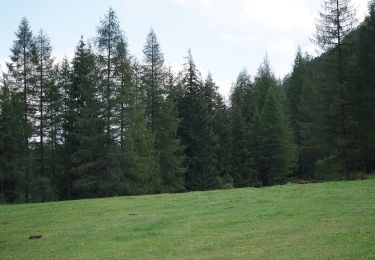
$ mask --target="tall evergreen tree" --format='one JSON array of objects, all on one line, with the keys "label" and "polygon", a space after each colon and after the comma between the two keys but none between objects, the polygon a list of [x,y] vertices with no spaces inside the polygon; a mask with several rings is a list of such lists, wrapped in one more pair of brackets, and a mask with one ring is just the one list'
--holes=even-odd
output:
[{"label": "tall evergreen tree", "polygon": [[41,30],[35,39],[36,51],[37,64],[36,68],[35,87],[38,105],[36,116],[38,123],[39,132],[38,130],[39,144],[38,143],[39,152],[39,177],[43,178],[49,176],[46,176],[45,167],[45,156],[46,128],[47,130],[46,121],[46,107],[47,103],[46,94],[52,86],[53,76],[53,61],[51,57],[51,53],[52,49],[49,39],[43,31]]},{"label": "tall evergreen tree", "polygon": [[158,131],[156,132],[155,141],[155,148],[159,158],[161,181],[162,181],[161,186],[163,192],[179,192],[185,190],[184,183],[184,179],[186,170],[184,166],[184,147],[182,146],[180,138],[177,136],[177,132],[180,121],[178,117],[177,97],[174,91],[175,85],[173,76],[170,72],[167,86],[167,96],[163,102],[160,111],[160,115],[157,126]]},{"label": "tall evergreen tree", "polygon": [[285,108],[283,108],[281,92],[276,85],[271,85],[268,89],[265,102],[260,115],[259,124],[257,127],[257,138],[258,142],[257,153],[257,166],[260,177],[264,185],[271,185],[284,182],[295,166],[296,156],[292,133],[287,120],[285,112]]},{"label": "tall evergreen tree", "polygon": [[218,179],[219,175],[216,151],[217,151],[217,136],[214,131],[213,118],[212,112],[203,91],[203,85],[200,74],[194,62],[190,51],[189,51],[182,81],[183,93],[184,93],[179,105],[180,109],[181,122],[179,132],[182,141],[186,148],[185,152],[188,160],[188,169],[185,181],[187,189],[192,190],[203,190],[217,188],[219,183]]},{"label": "tall evergreen tree", "polygon": [[331,76],[335,76],[335,80],[330,87],[332,99],[327,99],[331,103],[328,115],[327,123],[331,123],[331,136],[335,142],[334,144],[341,162],[344,176],[347,178],[349,177],[349,164],[348,160],[349,153],[351,124],[350,111],[349,112],[351,103],[349,94],[351,86],[348,83],[349,67],[348,53],[345,52],[344,45],[344,39],[351,33],[354,28],[356,23],[355,10],[352,8],[350,0],[323,0],[323,10],[320,14],[320,18],[317,23],[315,36],[317,44],[324,50],[330,52],[333,60],[326,64],[331,72]]},{"label": "tall evergreen tree", "polygon": [[356,169],[361,169],[365,174],[375,169],[375,160],[373,155],[375,152],[374,147],[375,137],[374,132],[370,130],[375,124],[375,114],[374,110],[375,90],[374,86],[375,78],[374,72],[375,66],[375,59],[373,54],[375,50],[375,1],[370,1],[369,6],[369,15],[360,28],[361,29],[358,38],[358,56],[356,75],[354,79],[356,88],[352,95],[353,99],[353,116],[357,121],[354,132],[354,141],[356,149],[357,150],[353,159],[357,162]]},{"label": "tall evergreen tree", "polygon": [[256,107],[254,92],[254,86],[251,81],[251,79],[246,70],[240,71],[240,73],[233,87],[231,95],[231,138],[232,142],[231,153],[231,170],[234,180],[235,185],[238,187],[248,186],[257,184],[257,178],[254,157],[254,119]]},{"label": "tall evergreen tree", "polygon": [[[304,155],[302,154],[301,145],[302,141],[301,132],[299,121],[301,120],[301,115],[300,110],[302,95],[302,90],[304,86],[304,80],[306,76],[307,72],[307,66],[310,61],[309,56],[303,56],[300,48],[299,48],[296,55],[293,67],[292,73],[288,76],[284,82],[284,87],[288,105],[288,109],[290,114],[291,126],[293,130],[294,135],[294,139],[299,149],[299,157],[298,170],[297,174],[301,177],[312,177],[311,172],[307,175],[304,171],[305,167],[304,159]],[[314,80],[311,77],[310,80]]]},{"label": "tall evergreen tree", "polygon": [[67,141],[72,157],[73,184],[72,193],[72,197],[86,197],[110,195],[112,191],[103,187],[105,178],[102,174],[106,171],[105,152],[106,139],[105,132],[105,119],[101,118],[102,104],[98,98],[99,94],[99,84],[98,77],[99,73],[96,58],[91,49],[86,46],[85,42],[81,40],[78,45],[75,56],[73,60],[72,83],[69,92],[71,105],[68,109],[68,127]]},{"label": "tall evergreen tree", "polygon": [[24,159],[23,163],[25,172],[24,201],[29,202],[30,184],[31,180],[30,171],[30,166],[29,139],[32,135],[32,125],[31,116],[33,115],[34,109],[30,102],[34,95],[33,90],[36,56],[35,44],[32,32],[29,24],[26,18],[23,18],[16,33],[16,39],[11,50],[11,62],[7,64],[10,75],[10,79],[12,82],[13,87],[22,97],[23,121],[22,131],[23,129],[24,150],[23,148]]},{"label": "tall evergreen tree", "polygon": [[163,94],[165,95],[166,76],[166,72],[164,64],[164,58],[158,41],[155,33],[152,28],[147,36],[146,43],[143,49],[144,57],[144,61],[142,65],[141,72],[142,87],[143,95],[148,123],[153,133],[157,131],[156,127],[158,120],[160,116],[160,112],[163,101]]},{"label": "tall evergreen tree", "polygon": [[23,173],[24,170],[22,166],[24,162],[23,157],[25,152],[24,147],[24,138],[23,125],[24,127],[23,109],[21,96],[11,90],[8,83],[4,82],[4,85],[0,87],[0,202],[13,202],[20,201],[23,184],[25,177]]},{"label": "tall evergreen tree", "polygon": [[61,94],[61,116],[60,120],[61,126],[61,142],[63,145],[62,152],[63,170],[61,170],[61,174],[56,178],[57,194],[60,199],[70,199],[71,195],[72,181],[72,162],[71,143],[69,138],[70,130],[72,130],[74,122],[73,111],[74,113],[74,108],[72,105],[74,101],[75,96],[72,87],[72,71],[70,63],[65,56],[59,67],[58,71],[57,82],[59,91]]},{"label": "tall evergreen tree", "polygon": [[116,63],[118,47],[123,37],[120,27],[118,19],[113,9],[110,8],[108,12],[100,22],[100,24],[97,29],[97,36],[96,40],[99,53],[99,60],[101,79],[101,86],[104,109],[102,117],[105,119],[105,123],[106,141],[104,149],[106,152],[105,158],[106,166],[104,173],[105,178],[110,178],[111,173],[113,166],[112,155],[114,151],[114,138],[113,129],[115,118],[116,97],[114,95],[117,91],[119,78],[116,78]]},{"label": "tall evergreen tree", "polygon": [[[158,166],[157,157],[154,150],[155,144],[154,136],[148,127],[145,115],[145,110],[143,105],[139,86],[140,84],[139,77],[138,79],[135,75],[134,84],[130,84],[126,94],[128,98],[125,113],[127,114],[126,125],[126,132],[125,136],[126,144],[124,157],[126,189],[128,194],[150,194],[160,192],[161,188],[161,181]],[[133,65],[137,69],[137,64]]]},{"label": "tall evergreen tree", "polygon": [[286,113],[285,101],[280,86],[271,70],[267,57],[264,62],[260,67],[254,83],[255,87],[256,103],[260,114],[256,113],[254,119],[255,149],[255,159],[258,176],[264,185],[271,185],[285,181],[295,167],[296,157],[296,150],[293,138],[293,134]]}]

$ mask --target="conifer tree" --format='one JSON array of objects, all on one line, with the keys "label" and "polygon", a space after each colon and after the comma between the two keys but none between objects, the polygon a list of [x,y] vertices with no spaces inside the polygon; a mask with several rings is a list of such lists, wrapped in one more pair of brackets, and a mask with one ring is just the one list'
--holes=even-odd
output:
[{"label": "conifer tree", "polygon": [[46,122],[46,108],[47,102],[46,93],[52,88],[53,82],[53,61],[51,55],[52,48],[49,40],[45,33],[41,30],[35,39],[36,51],[36,57],[37,61],[35,81],[35,87],[38,105],[36,116],[36,120],[38,121],[38,125],[39,153],[39,177],[43,178],[46,177],[45,166],[45,153],[46,131],[47,127]]},{"label": "conifer tree", "polygon": [[75,98],[72,92],[72,71],[70,63],[65,56],[60,65],[58,70],[57,83],[59,91],[61,95],[61,116],[60,120],[61,126],[61,143],[63,144],[62,151],[62,158],[63,168],[60,175],[56,178],[57,194],[60,199],[70,199],[71,194],[72,182],[72,172],[71,143],[69,138],[70,130],[72,130],[72,125],[70,128],[68,123],[73,123],[73,117],[72,119],[73,111],[72,102],[71,98]]},{"label": "conifer tree", "polygon": [[192,190],[203,190],[217,188],[219,183],[218,177],[218,168],[216,151],[217,149],[217,137],[213,128],[213,116],[203,90],[203,85],[200,74],[194,62],[190,51],[189,50],[182,80],[183,93],[183,97],[180,103],[180,111],[181,121],[179,133],[183,143],[186,147],[185,151],[188,162],[188,168],[185,180],[187,189]]},{"label": "conifer tree", "polygon": [[164,65],[164,58],[155,32],[154,32],[152,28],[147,36],[146,43],[143,49],[144,59],[141,70],[141,74],[142,94],[144,100],[147,119],[150,128],[153,133],[157,132],[156,126],[158,123],[158,119],[160,115],[160,112],[163,101],[163,94],[165,94],[166,76],[166,71]]},{"label": "conifer tree", "polygon": [[295,168],[296,158],[296,149],[293,138],[293,133],[290,127],[290,123],[287,117],[285,103],[281,89],[270,68],[267,57],[258,70],[258,74],[255,78],[255,91],[257,104],[259,113],[255,114],[254,120],[255,146],[256,150],[255,155],[255,161],[258,175],[264,186],[283,182]]},{"label": "conifer tree", "polygon": [[254,87],[251,81],[251,79],[246,70],[240,71],[240,73],[233,87],[231,95],[231,138],[232,142],[231,151],[231,170],[235,185],[238,187],[243,187],[257,184],[257,178],[254,157],[254,132],[253,130],[254,126],[255,106]]},{"label": "conifer tree", "polygon": [[155,137],[155,148],[159,158],[162,192],[179,192],[185,190],[184,183],[184,179],[186,170],[184,166],[184,161],[185,157],[183,152],[184,148],[179,137],[177,136],[177,132],[180,121],[178,117],[178,111],[176,94],[174,92],[175,84],[173,76],[170,72],[167,87],[167,95],[161,107],[157,128],[158,130]]},{"label": "conifer tree", "polygon": [[17,93],[22,94],[22,101],[21,103],[23,111],[23,128],[22,126],[23,133],[24,147],[23,151],[24,159],[23,163],[25,172],[24,191],[24,201],[29,202],[31,176],[30,175],[30,155],[29,138],[33,135],[32,127],[33,123],[31,119],[34,112],[34,108],[31,104],[30,100],[34,97],[34,84],[33,86],[36,58],[36,54],[34,38],[28,22],[26,18],[23,18],[16,33],[16,39],[11,50],[11,62],[7,64],[10,75],[10,80],[13,88],[15,88]]},{"label": "conifer tree", "polygon": [[125,173],[126,189],[128,194],[151,194],[160,192],[161,179],[160,178],[157,159],[154,148],[155,146],[154,141],[155,143],[154,137],[147,126],[144,107],[140,96],[139,79],[135,77],[134,84],[130,84],[126,94],[128,96],[126,109],[127,119],[127,125],[125,138],[126,140],[126,145],[124,157],[125,163]]},{"label": "conifer tree", "polygon": [[286,117],[281,98],[281,92],[276,85],[271,85],[268,89],[265,102],[260,115],[259,125],[257,125],[257,139],[259,143],[257,153],[257,164],[258,172],[263,183],[263,185],[272,185],[284,182],[295,166],[296,156],[292,133]]},{"label": "conifer tree", "polygon": [[69,92],[71,102],[68,113],[68,130],[67,141],[72,157],[73,184],[72,197],[86,197],[110,195],[112,191],[103,186],[106,179],[103,175],[106,169],[105,152],[106,137],[105,134],[105,120],[101,117],[102,105],[98,99],[99,93],[99,84],[98,76],[99,74],[96,57],[91,50],[82,39],[78,44],[75,56],[73,60],[72,83]]},{"label": "conifer tree", "polygon": [[371,0],[369,4],[369,14],[360,28],[361,28],[358,38],[358,60],[357,64],[356,75],[354,78],[356,89],[352,92],[353,102],[353,116],[357,121],[354,132],[354,142],[357,149],[353,159],[358,163],[356,169],[360,170],[366,174],[375,168],[375,160],[373,155],[375,152],[374,146],[375,138],[374,132],[370,130],[375,124],[375,113],[374,109],[375,91],[374,85],[375,79],[374,71],[375,67],[375,59],[373,54],[375,50],[375,1]]},{"label": "conifer tree", "polygon": [[296,120],[297,134],[298,138],[296,138],[299,146],[299,157],[300,177],[307,179],[315,179],[315,166],[318,159],[325,158],[329,153],[329,139],[325,125],[326,125],[324,115],[326,110],[322,103],[322,92],[319,88],[322,83],[321,80],[321,70],[316,66],[316,62],[311,62],[310,64],[306,65],[302,79],[302,86],[299,104],[297,108]]},{"label": "conifer tree", "polygon": [[335,77],[335,81],[330,86],[330,92],[325,95],[331,94],[331,98],[326,98],[330,104],[327,121],[328,124],[331,124],[331,137],[334,141],[334,145],[337,150],[337,154],[340,159],[344,176],[349,179],[349,153],[351,125],[352,125],[350,114],[350,106],[351,102],[349,93],[351,87],[348,83],[349,67],[348,53],[345,52],[344,45],[345,38],[351,33],[355,26],[356,22],[355,11],[351,4],[351,0],[323,0],[323,10],[320,14],[320,18],[317,22],[315,38],[317,43],[322,49],[331,53],[332,60],[327,63],[330,74]]},{"label": "conifer tree", "polygon": [[233,181],[230,175],[230,155],[228,152],[228,148],[230,145],[230,137],[229,116],[227,107],[224,102],[223,98],[221,96],[218,92],[218,87],[214,81],[211,73],[209,73],[203,85],[202,94],[206,101],[209,111],[212,115],[213,132],[217,137],[216,146],[216,150],[215,152],[217,160],[218,179],[220,187],[227,187],[233,185]]},{"label": "conifer tree", "polygon": [[[304,82],[307,72],[307,65],[310,61],[310,58],[307,56],[303,56],[300,48],[298,48],[293,67],[292,73],[288,76],[284,82],[285,93],[288,105],[289,115],[290,113],[291,126],[293,130],[294,139],[299,150],[299,157],[298,170],[297,174],[300,176],[309,178],[312,177],[312,173],[310,170],[308,174],[303,170],[306,170],[306,162],[303,158],[305,157],[302,152],[301,147],[302,139],[301,135],[301,131],[299,121],[302,120],[300,108],[301,104],[302,94],[302,90],[304,86]],[[309,100],[304,100],[305,102],[309,102]],[[311,77],[310,80],[314,80]]]},{"label": "conifer tree", "polygon": [[3,86],[0,86],[0,202],[8,202],[10,203],[20,201],[25,179],[23,165],[24,162],[23,157],[25,152],[24,147],[24,137],[23,126],[24,122],[22,101],[21,96],[11,90],[8,83],[4,82]]},{"label": "conifer tree", "polygon": [[[63,134],[64,110],[64,93],[59,82],[59,70],[58,66],[54,66],[54,67],[50,73],[51,73],[49,80],[50,85],[46,92],[46,109],[45,113],[46,117],[45,122],[47,132],[46,133],[47,148],[49,153],[46,157],[47,163],[48,176],[53,183],[56,188],[56,182],[56,181],[60,173],[64,171],[64,153],[62,152],[64,139]],[[56,195],[56,189],[53,191]]]},{"label": "conifer tree", "polygon": [[111,172],[113,167],[112,154],[114,151],[114,138],[113,129],[115,118],[116,97],[114,95],[117,91],[119,81],[115,74],[116,72],[116,63],[118,46],[121,41],[123,36],[120,27],[118,19],[113,9],[111,7],[100,23],[97,29],[97,36],[96,40],[99,53],[99,61],[101,81],[100,84],[104,108],[102,117],[105,119],[105,123],[106,141],[104,149],[106,152],[105,158],[106,166],[104,173],[105,178],[110,178]]}]

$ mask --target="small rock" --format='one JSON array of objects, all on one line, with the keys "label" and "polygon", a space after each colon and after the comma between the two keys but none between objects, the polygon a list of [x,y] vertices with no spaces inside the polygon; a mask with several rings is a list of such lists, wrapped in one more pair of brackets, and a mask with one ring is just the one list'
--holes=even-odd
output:
[{"label": "small rock", "polygon": [[42,235],[33,235],[28,238],[32,240],[35,239],[41,239],[42,237]]}]

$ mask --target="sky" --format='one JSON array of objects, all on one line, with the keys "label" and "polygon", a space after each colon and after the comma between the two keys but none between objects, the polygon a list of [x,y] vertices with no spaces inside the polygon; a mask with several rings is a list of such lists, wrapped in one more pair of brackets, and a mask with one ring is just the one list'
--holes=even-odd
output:
[{"label": "sky", "polygon": [[[148,33],[152,27],[156,33],[167,63],[177,72],[184,64],[188,49],[191,49],[196,64],[204,76],[210,71],[218,86],[221,94],[228,98],[231,86],[240,71],[245,67],[253,77],[267,53],[276,76],[281,78],[291,71],[293,62],[298,46],[305,52],[316,55],[318,50],[311,41],[315,30],[315,20],[321,8],[321,0],[32,0],[5,0],[0,2],[0,70],[4,70],[15,36],[15,32],[23,16],[27,18],[34,33],[44,30],[49,37],[57,60],[65,56],[72,58],[75,48],[82,34],[87,39],[94,39],[100,19],[111,7],[115,10],[128,41],[130,54],[142,60],[142,50]],[[357,10],[358,21],[362,21],[367,13],[368,0],[352,0],[352,4]]]}]

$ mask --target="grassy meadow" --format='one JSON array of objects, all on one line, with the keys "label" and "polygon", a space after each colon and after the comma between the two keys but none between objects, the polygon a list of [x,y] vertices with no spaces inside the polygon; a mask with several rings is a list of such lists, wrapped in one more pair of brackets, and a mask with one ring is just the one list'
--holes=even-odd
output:
[{"label": "grassy meadow", "polygon": [[[17,205],[0,205],[0,259],[236,259],[375,259],[375,179],[363,181],[333,182],[307,185],[291,184],[266,188],[253,188],[147,196],[113,198]],[[42,235],[41,239],[29,240],[30,235]]]}]

